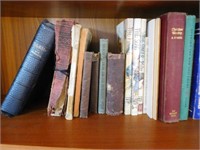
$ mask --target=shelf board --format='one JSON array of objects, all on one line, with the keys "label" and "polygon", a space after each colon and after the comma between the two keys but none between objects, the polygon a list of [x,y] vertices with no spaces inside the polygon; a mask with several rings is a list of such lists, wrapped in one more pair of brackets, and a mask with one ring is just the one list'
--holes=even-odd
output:
[{"label": "shelf board", "polygon": [[119,1],[115,0],[116,1],[59,1],[2,1],[2,7],[1,15],[5,17],[5,16],[16,17],[52,17],[54,18],[58,17],[75,18],[117,18],[138,17],[143,17],[148,18],[159,17],[160,15],[169,11],[182,11],[199,16],[199,1],[153,1],[149,0],[145,1]]},{"label": "shelf board", "polygon": [[150,119],[145,115],[133,116],[126,116],[122,115],[118,116],[114,116],[91,114],[88,119],[75,118],[74,120],[70,121],[65,120],[64,117],[47,117],[45,108],[41,108],[12,118],[8,118],[4,116],[1,117],[1,143],[4,144],[23,145],[59,147],[78,148],[92,148],[90,149],[99,148],[115,148],[113,149],[122,148],[164,148],[166,149],[171,148],[175,149],[182,148],[192,149],[195,148],[199,148],[199,122],[191,119],[177,123],[168,124]]}]

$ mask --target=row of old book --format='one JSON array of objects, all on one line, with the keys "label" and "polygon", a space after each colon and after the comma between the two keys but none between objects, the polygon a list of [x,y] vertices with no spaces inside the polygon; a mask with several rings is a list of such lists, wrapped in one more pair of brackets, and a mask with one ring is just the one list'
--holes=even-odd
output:
[{"label": "row of old book", "polygon": [[139,18],[127,18],[116,26],[116,31],[121,47],[121,53],[117,54],[109,53],[108,47],[109,43],[108,39],[99,39],[99,53],[95,53],[88,50],[89,45],[92,40],[92,34],[90,29],[83,27],[79,24],[67,19],[57,20],[55,25],[46,20],[41,23],[16,76],[1,107],[2,112],[10,116],[14,116],[20,114],[28,101],[42,71],[45,67],[46,61],[49,59],[51,51],[55,53],[55,67],[51,87],[47,112],[49,116],[65,116],[66,119],[71,120],[75,117],[87,118],[89,112],[112,115],[117,115],[122,114],[135,116],[141,114],[146,114],[151,118],[160,120],[166,122],[175,122],[188,119],[188,109],[191,117],[198,120],[200,115],[199,88],[199,24],[196,25],[196,34],[195,31],[195,16],[177,12],[171,12],[154,19],[150,20]]}]

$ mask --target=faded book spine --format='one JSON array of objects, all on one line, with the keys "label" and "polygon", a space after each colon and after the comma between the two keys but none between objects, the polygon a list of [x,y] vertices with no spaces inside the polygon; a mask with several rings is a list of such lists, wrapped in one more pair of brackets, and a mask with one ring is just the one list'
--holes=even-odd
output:
[{"label": "faded book spine", "polygon": [[98,113],[98,95],[99,79],[99,55],[100,57],[99,53],[95,53],[93,54],[92,63],[91,79],[90,98],[90,106],[89,111],[92,113]]},{"label": "faded book spine", "polygon": [[184,49],[184,56],[183,65],[182,82],[181,95],[180,112],[180,120],[187,120],[188,118],[188,114],[190,95],[191,86],[192,72],[193,63],[194,45],[194,39],[195,25],[196,17],[194,16],[186,16],[186,27],[185,32]]},{"label": "faded book spine", "polygon": [[82,80],[83,66],[84,58],[84,54],[88,47],[92,39],[92,35],[90,30],[86,28],[83,28],[81,31],[79,51],[77,69],[77,76],[76,81],[75,92],[74,109],[74,117],[78,117],[79,116],[80,104],[81,94]]},{"label": "faded book spine", "polygon": [[125,21],[123,21],[119,23],[116,27],[116,31],[118,39],[118,43],[120,44],[121,51],[122,53],[126,53],[125,38]]},{"label": "faded book spine", "polygon": [[80,118],[86,118],[88,117],[89,105],[90,90],[91,76],[92,62],[93,52],[85,52],[84,59],[83,77],[82,82],[81,99],[80,108]]},{"label": "faded book spine", "polygon": [[160,68],[159,101],[159,118],[161,121],[170,123],[173,122],[179,122],[180,104],[181,88],[182,72],[183,56],[184,48],[184,44],[185,24],[186,14],[184,13],[175,12],[171,12],[161,16],[161,35],[160,64]]},{"label": "faded book spine", "polygon": [[125,49],[126,57],[125,64],[126,68],[125,73],[125,92],[124,109],[124,113],[125,115],[129,115],[131,114],[131,110],[132,92],[132,67],[133,63],[132,59],[133,51],[133,19],[131,18],[129,18],[125,20]]},{"label": "faded book spine", "polygon": [[39,26],[30,46],[19,69],[7,94],[2,104],[1,108],[2,112],[8,115],[9,116],[15,116],[21,113],[29,100],[30,97],[33,91],[38,83],[39,78],[49,57],[51,52],[53,52],[54,47],[55,39],[54,25],[49,22],[45,19]]},{"label": "faded book spine", "polygon": [[146,29],[146,24],[147,20],[145,19],[141,19],[141,36],[140,47],[139,62],[139,91],[138,95],[139,93],[138,100],[138,114],[142,114],[143,112],[144,95],[144,73],[145,57],[145,45]]},{"label": "faded book spine", "polygon": [[139,72],[139,60],[140,50],[141,44],[140,46],[141,36],[141,20],[140,18],[136,18],[137,19],[134,19],[133,36],[133,55],[132,60],[133,58],[132,73],[133,71],[132,80],[132,94],[131,111],[131,115],[138,115],[138,108],[139,92],[139,77],[140,79]]},{"label": "faded book spine", "polygon": [[108,45],[108,39],[100,39],[100,68],[99,85],[99,94],[98,109],[98,113],[101,114],[105,114],[106,110],[105,108],[106,106],[106,86],[107,80],[106,82],[107,70],[107,61]]},{"label": "faded book spine", "polygon": [[64,103],[65,105],[67,94],[68,84],[69,68],[71,61],[71,30],[74,23],[73,21],[62,19],[64,20],[60,20],[56,21],[55,30],[55,38],[56,46],[55,50],[56,60],[55,69],[52,83],[51,90],[48,107],[47,109],[48,113],[48,115],[55,116],[61,116],[63,113]]},{"label": "faded book spine", "polygon": [[80,37],[81,29],[81,25],[79,24],[75,24],[72,28],[72,54],[71,67],[69,81],[68,96],[67,103],[67,107],[65,115],[65,118],[68,120],[72,120],[73,118],[73,107],[74,99],[75,87],[76,75],[77,69],[77,65],[79,49]]},{"label": "faded book spine", "polygon": [[124,63],[125,55],[123,54],[116,54],[108,53],[108,61],[107,80],[107,93],[106,110],[106,114],[111,115],[118,115],[123,113],[124,92],[124,74],[125,68]]}]

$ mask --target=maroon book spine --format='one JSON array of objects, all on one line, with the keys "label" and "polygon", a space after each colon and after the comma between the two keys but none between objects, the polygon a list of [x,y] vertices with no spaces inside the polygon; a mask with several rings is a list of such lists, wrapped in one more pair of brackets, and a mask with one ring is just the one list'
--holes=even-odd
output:
[{"label": "maroon book spine", "polygon": [[82,83],[81,96],[80,113],[80,118],[86,118],[88,117],[89,105],[90,90],[91,76],[92,62],[93,52],[85,52],[84,57],[84,63],[83,74]]},{"label": "maroon book spine", "polygon": [[184,42],[185,24],[186,14],[184,13],[172,12],[174,13],[168,13],[161,16],[161,36],[160,59],[160,70],[159,93],[159,120],[170,123],[171,122],[177,122],[179,121],[180,109],[180,100],[181,88],[182,70],[183,58],[184,46]]},{"label": "maroon book spine", "polygon": [[106,113],[109,115],[119,115],[123,113],[123,109],[124,93],[124,81],[125,61],[125,55],[123,54],[116,54],[108,53],[107,79],[107,94],[106,109]]}]

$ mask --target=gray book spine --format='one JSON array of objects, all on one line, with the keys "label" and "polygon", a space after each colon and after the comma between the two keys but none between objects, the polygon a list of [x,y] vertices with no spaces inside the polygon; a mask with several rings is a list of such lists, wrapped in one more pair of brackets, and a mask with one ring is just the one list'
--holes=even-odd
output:
[{"label": "gray book spine", "polygon": [[100,39],[100,67],[99,84],[99,94],[98,109],[98,113],[101,114],[105,114],[106,108],[105,110],[106,98],[106,85],[107,81],[106,83],[107,69],[107,61],[108,45],[108,39]]},{"label": "gray book spine", "polygon": [[89,109],[91,110],[88,110],[92,113],[98,113],[97,109],[98,103],[98,96],[99,80],[99,53],[95,53],[93,54],[92,65],[91,80],[91,85],[90,90],[91,88],[90,92],[91,90],[90,95],[90,107]]},{"label": "gray book spine", "polygon": [[106,114],[111,115],[119,115],[123,113],[123,109],[124,93],[124,81],[125,61],[125,55],[123,54],[116,54],[108,53],[108,60],[107,79],[107,93],[106,110]]},{"label": "gray book spine", "polygon": [[90,91],[91,74],[92,62],[93,52],[85,52],[84,57],[84,64],[83,73],[82,84],[81,97],[80,114],[80,118],[87,118],[88,116],[89,103]]}]

